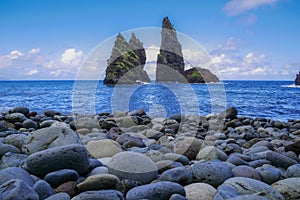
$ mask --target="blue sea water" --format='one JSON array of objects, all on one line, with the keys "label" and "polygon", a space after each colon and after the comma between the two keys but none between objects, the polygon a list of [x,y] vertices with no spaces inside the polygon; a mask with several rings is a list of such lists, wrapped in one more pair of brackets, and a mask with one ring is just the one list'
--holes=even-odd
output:
[{"label": "blue sea water", "polygon": [[127,85],[119,86],[115,87],[103,85],[103,81],[15,81],[0,81],[0,110],[6,110],[12,107],[21,105],[29,107],[33,111],[40,113],[47,109],[52,109],[60,112],[64,114],[79,113],[90,113],[111,112],[117,110],[131,110],[144,108],[148,114],[160,116],[161,115],[169,116],[176,113],[205,115],[214,112],[221,112],[225,107],[234,106],[238,109],[240,115],[255,117],[263,117],[286,121],[289,119],[300,119],[300,87],[294,86],[292,81],[225,81],[221,84],[161,84]]}]

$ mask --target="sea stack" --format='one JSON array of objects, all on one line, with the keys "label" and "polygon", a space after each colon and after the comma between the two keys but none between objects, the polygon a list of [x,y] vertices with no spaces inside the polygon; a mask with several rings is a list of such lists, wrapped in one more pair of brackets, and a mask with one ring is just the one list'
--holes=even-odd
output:
[{"label": "sea stack", "polygon": [[296,85],[300,85],[300,71],[299,74],[296,75],[295,84]]},{"label": "sea stack", "polygon": [[182,75],[184,71],[185,66],[182,51],[182,47],[177,38],[177,34],[175,29],[168,18],[169,17],[165,17],[162,24],[161,41],[160,52],[158,55],[157,59],[156,80],[158,82],[184,82],[184,79]]},{"label": "sea stack", "polygon": [[142,43],[136,37],[134,33],[132,33],[129,44],[121,34],[117,35],[111,55],[107,62],[108,66],[106,70],[106,75],[104,80],[104,84],[108,85],[125,84],[135,84],[143,82],[150,82],[150,79],[146,72],[143,69],[146,59],[146,53]]}]

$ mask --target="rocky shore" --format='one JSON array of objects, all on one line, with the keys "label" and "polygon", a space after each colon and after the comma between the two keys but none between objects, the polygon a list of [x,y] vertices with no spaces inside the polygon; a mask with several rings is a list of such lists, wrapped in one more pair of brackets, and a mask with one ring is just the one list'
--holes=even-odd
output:
[{"label": "rocky shore", "polygon": [[0,114],[0,199],[26,199],[69,200],[97,199],[114,200],[120,199],[135,200],[145,199],[152,200],[181,200],[212,199],[216,200],[261,199],[300,199],[300,119],[283,122],[270,119],[238,116],[238,112],[233,106],[220,114],[212,114],[205,116],[189,116],[173,115],[168,118],[148,117],[143,109],[127,112],[101,113],[93,116],[65,115],[55,111],[47,110],[42,114],[31,112],[27,107],[16,107],[9,112]]}]

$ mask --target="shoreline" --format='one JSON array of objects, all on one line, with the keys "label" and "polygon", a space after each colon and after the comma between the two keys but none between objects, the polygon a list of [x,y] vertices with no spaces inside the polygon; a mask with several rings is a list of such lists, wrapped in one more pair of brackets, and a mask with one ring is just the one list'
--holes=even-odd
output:
[{"label": "shoreline", "polygon": [[[15,107],[9,112],[0,114],[0,197],[10,195],[15,197],[21,194],[31,199],[37,199],[44,197],[76,200],[86,198],[129,199],[152,199],[160,193],[162,199],[210,199],[247,198],[255,199],[263,197],[281,199],[291,198],[299,196],[300,172],[300,119],[290,120],[286,122],[263,118],[254,118],[238,116],[238,110],[232,106],[219,115],[213,114],[202,116],[189,116],[173,115],[167,118],[149,117],[143,109],[128,112],[102,113],[95,115],[64,115],[56,111],[45,110],[43,114],[39,114],[24,107]],[[19,193],[10,188],[13,184]],[[1,188],[7,188],[6,194],[2,192]],[[242,184],[243,188],[238,186]]]}]

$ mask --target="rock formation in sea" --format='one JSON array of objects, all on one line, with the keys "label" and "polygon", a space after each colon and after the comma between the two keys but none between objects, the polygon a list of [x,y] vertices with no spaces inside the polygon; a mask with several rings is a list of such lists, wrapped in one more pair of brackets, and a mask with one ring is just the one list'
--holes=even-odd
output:
[{"label": "rock formation in sea", "polygon": [[134,33],[132,33],[129,43],[126,41],[124,37],[120,34],[117,35],[116,40],[109,59],[107,62],[108,66],[106,70],[106,75],[104,80],[104,84],[110,85],[121,84],[134,84],[142,82],[150,82],[150,79],[147,74],[143,69],[146,59],[146,55],[145,50],[142,43],[137,39]]},{"label": "rock formation in sea", "polygon": [[182,74],[184,71],[184,65],[185,67],[182,51],[182,47],[177,38],[177,34],[175,29],[169,20],[168,17],[164,17],[162,25],[161,40],[160,52],[157,57],[156,82],[182,82],[184,81],[180,81],[183,79]]},{"label": "rock formation in sea", "polygon": [[182,50],[182,46],[178,40],[176,31],[174,27],[171,23],[168,17],[164,17],[162,24],[161,41],[160,52],[157,57],[156,80],[158,82],[167,82],[190,83],[200,83],[219,82],[218,77],[212,73],[207,69],[199,68],[194,67],[185,71],[185,65]]},{"label": "rock formation in sea", "polygon": [[295,84],[296,85],[300,85],[300,71],[299,74],[296,75]]},{"label": "rock formation in sea", "polygon": [[193,68],[186,70],[185,70],[183,74],[186,80],[190,83],[204,83],[219,82],[219,80],[217,76],[209,71],[208,69],[201,68],[197,67],[193,67]]}]

